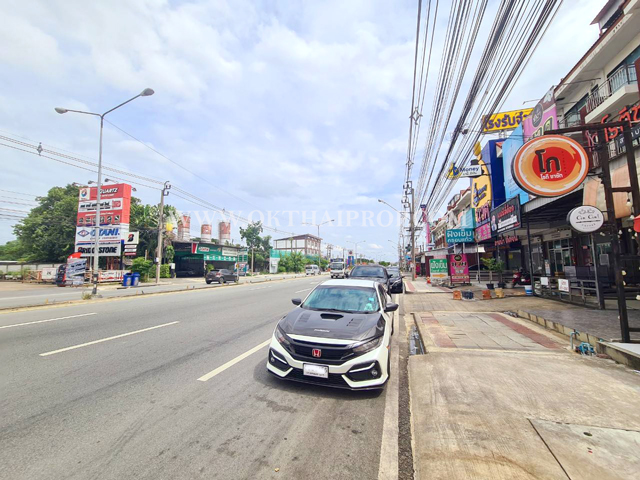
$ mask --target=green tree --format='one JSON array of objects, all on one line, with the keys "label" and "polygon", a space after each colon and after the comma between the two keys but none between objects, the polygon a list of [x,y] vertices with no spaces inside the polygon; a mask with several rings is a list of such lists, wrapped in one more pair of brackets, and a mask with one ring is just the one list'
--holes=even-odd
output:
[{"label": "green tree", "polygon": [[36,198],[39,205],[31,210],[27,217],[14,226],[14,232],[19,242],[9,247],[22,252],[22,259],[26,261],[64,261],[74,250],[79,188],[69,184],[65,187],[54,187],[49,190],[46,196]]},{"label": "green tree", "polygon": [[[138,198],[132,196],[131,200],[130,221],[130,231],[139,231],[139,236],[138,253],[142,255],[146,252],[148,256],[155,258],[155,252],[157,248],[159,205],[142,204]],[[177,211],[172,205],[164,205],[164,218],[178,218]],[[165,246],[170,245],[170,234],[164,231],[163,241]]]},{"label": "green tree", "polygon": [[253,255],[254,270],[262,270],[268,268],[271,246],[271,236],[260,237],[260,235],[263,231],[263,227],[260,221],[252,222],[245,228],[240,227],[240,236],[244,239],[249,251],[249,262],[251,262],[251,258]]},{"label": "green tree", "polygon": [[20,241],[16,239],[8,242],[4,245],[0,245],[0,260],[8,260],[21,261],[25,260],[26,254],[24,247]]}]

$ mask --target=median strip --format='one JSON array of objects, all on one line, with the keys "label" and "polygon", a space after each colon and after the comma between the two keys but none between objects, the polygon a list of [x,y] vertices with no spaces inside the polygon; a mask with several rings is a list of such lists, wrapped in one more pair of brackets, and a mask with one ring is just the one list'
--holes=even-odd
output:
[{"label": "median strip", "polygon": [[206,382],[220,373],[231,367],[256,352],[268,345],[271,341],[271,338],[246,352],[233,359],[203,376],[197,379],[200,381]]},{"label": "median strip", "polygon": [[88,313],[69,316],[55,318],[29,322],[26,322],[12,325],[0,326],[0,329],[10,328],[15,327],[43,323],[50,322],[67,319],[82,317],[87,316],[95,315],[98,313]]},{"label": "median strip", "polygon": [[41,356],[47,356],[72,350],[116,339],[160,328],[180,323],[177,321],[168,323],[159,325],[139,330],[118,335],[89,342],[56,350],[39,354]]}]

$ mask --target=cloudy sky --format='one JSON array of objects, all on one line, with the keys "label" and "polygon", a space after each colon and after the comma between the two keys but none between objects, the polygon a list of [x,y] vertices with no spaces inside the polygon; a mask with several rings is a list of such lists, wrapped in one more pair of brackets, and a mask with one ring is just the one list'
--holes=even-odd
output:
[{"label": "cloudy sky", "polygon": [[[302,1],[212,1],[117,0],[88,2],[67,0],[23,1],[1,0],[0,5],[0,134],[90,161],[97,161],[98,119],[89,116],[54,113],[54,106],[103,112],[150,86],[156,94],[138,99],[107,117],[111,122],[199,176],[194,176],[106,123],[103,160],[107,165],[173,184],[217,206],[258,219],[270,210],[284,232],[316,233],[301,222],[342,217],[342,226],[324,226],[320,234],[327,242],[348,247],[348,241],[368,241],[359,251],[391,260],[396,256],[390,240],[397,241],[398,226],[362,226],[363,210],[370,210],[375,220],[384,208],[376,199],[383,198],[399,209],[408,133],[417,2],[380,0]],[[588,26],[605,0],[566,1],[507,102],[504,109],[519,108],[523,100],[538,99],[564,76],[598,36],[597,26]],[[12,201],[10,190],[40,196],[53,186],[94,179],[93,173],[1,146],[0,200]],[[167,201],[196,217],[204,208],[172,195]],[[136,195],[149,204],[157,202],[158,191],[138,185]],[[12,239],[12,222],[0,219],[0,243]],[[15,201],[0,207],[29,210]],[[239,240],[238,223],[233,225],[232,237]],[[435,71],[441,58],[436,50],[433,65]],[[192,222],[192,234],[198,234],[198,222]],[[491,4],[487,17],[492,20],[495,4]],[[276,238],[285,234],[266,232]]]}]

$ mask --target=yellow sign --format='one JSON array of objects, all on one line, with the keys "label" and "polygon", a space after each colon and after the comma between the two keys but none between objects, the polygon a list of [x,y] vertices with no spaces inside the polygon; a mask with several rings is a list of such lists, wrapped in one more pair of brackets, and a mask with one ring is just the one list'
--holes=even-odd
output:
[{"label": "yellow sign", "polygon": [[482,176],[474,178],[472,185],[472,193],[471,206],[477,209],[488,203],[490,209],[492,195],[491,182],[488,169],[484,161],[480,160],[478,162],[482,169]]},{"label": "yellow sign", "polygon": [[523,109],[505,112],[497,113],[490,116],[482,116],[482,132],[485,133],[514,129],[520,125],[525,117],[529,115],[533,110],[531,107],[526,109]]}]

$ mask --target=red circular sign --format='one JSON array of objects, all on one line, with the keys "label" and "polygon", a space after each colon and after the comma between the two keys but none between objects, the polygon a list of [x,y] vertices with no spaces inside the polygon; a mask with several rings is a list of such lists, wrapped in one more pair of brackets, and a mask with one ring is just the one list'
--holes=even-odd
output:
[{"label": "red circular sign", "polygon": [[523,145],[517,152],[512,164],[512,172],[514,180],[525,191],[535,196],[552,197],[560,196],[575,190],[586,178],[589,168],[589,158],[583,147],[576,141],[568,137],[557,135],[546,135],[532,139]]}]

